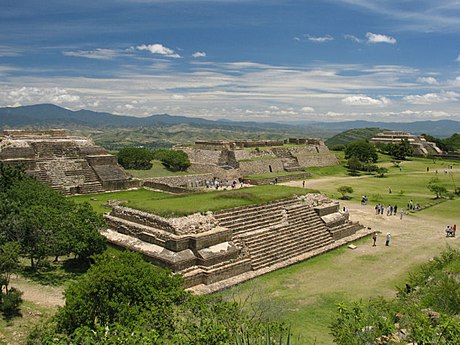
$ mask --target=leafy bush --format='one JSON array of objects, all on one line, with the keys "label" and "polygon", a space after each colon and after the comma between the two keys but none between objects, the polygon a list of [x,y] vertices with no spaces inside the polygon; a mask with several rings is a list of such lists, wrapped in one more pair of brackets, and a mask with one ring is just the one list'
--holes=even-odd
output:
[{"label": "leafy bush", "polygon": [[23,293],[15,288],[10,288],[7,293],[0,292],[2,295],[0,301],[0,309],[4,316],[4,317],[8,319],[20,314],[19,306],[21,305],[22,301],[21,297]]},{"label": "leafy bush", "polygon": [[343,200],[348,200],[352,198],[346,194],[350,194],[354,192],[353,188],[350,186],[341,186],[336,190],[342,195],[341,198]]},{"label": "leafy bush", "polygon": [[123,168],[127,169],[140,170],[148,170],[152,168],[151,160],[153,159],[153,151],[146,148],[123,148],[119,150],[117,155],[118,159],[118,163],[123,166]]},{"label": "leafy bush", "polygon": [[397,297],[390,300],[385,300],[381,297],[373,298],[366,302],[360,301],[348,305],[344,304],[339,305],[337,318],[331,325],[331,332],[337,344],[354,344],[358,345],[373,344],[407,343],[422,344],[457,344],[460,337],[460,285],[458,281],[460,277],[460,251],[452,249],[446,249],[440,256],[416,269],[410,276],[408,283],[398,289]]},{"label": "leafy bush", "polygon": [[168,150],[164,149],[160,150],[154,152],[154,158],[160,160],[167,169],[171,171],[186,171],[191,164],[189,160],[188,156],[184,151],[180,150]]}]

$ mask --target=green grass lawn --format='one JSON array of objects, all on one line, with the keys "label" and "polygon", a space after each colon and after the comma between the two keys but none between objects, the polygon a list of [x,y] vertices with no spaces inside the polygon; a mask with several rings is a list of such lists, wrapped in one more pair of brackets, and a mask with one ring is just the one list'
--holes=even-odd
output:
[{"label": "green grass lawn", "polygon": [[187,195],[174,195],[142,189],[138,190],[99,194],[97,195],[70,197],[77,202],[89,202],[97,212],[102,213],[110,210],[103,205],[109,200],[127,200],[126,206],[168,217],[192,214],[198,212],[214,211],[227,208],[261,203],[307,193],[309,190],[303,188],[269,185],[265,185],[235,190],[229,190],[211,191]]}]

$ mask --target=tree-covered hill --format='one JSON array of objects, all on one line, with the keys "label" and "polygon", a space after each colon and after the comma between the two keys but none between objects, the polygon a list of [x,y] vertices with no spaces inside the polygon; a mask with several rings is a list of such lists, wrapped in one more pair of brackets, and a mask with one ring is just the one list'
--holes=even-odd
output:
[{"label": "tree-covered hill", "polygon": [[344,145],[354,141],[361,140],[370,139],[379,133],[385,130],[381,128],[353,128],[338,134],[326,140],[326,145],[330,148],[340,145]]}]

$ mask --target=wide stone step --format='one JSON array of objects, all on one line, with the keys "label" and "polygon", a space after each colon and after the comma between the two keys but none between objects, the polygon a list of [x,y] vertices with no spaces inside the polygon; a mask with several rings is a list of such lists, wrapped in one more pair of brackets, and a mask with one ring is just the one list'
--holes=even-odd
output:
[{"label": "wide stone step", "polygon": [[273,265],[277,263],[303,254],[308,252],[319,248],[324,247],[332,243],[332,240],[328,239],[318,239],[314,241],[306,241],[292,245],[286,246],[279,250],[266,252],[264,255],[258,256],[252,256],[252,266],[254,270]]},{"label": "wide stone step", "polygon": [[330,240],[331,236],[327,233],[318,233],[311,233],[307,234],[305,233],[301,234],[297,234],[297,236],[286,236],[278,240],[278,238],[267,239],[264,244],[251,243],[245,242],[249,249],[250,255],[264,255],[269,252],[276,250],[281,250],[287,246],[291,244],[298,243],[302,243],[312,241],[319,239],[325,239]]},{"label": "wide stone step", "polygon": [[215,218],[220,220],[224,220],[228,218],[234,217],[238,215],[245,215],[258,212],[262,210],[268,210],[276,208],[283,206],[288,206],[300,202],[296,199],[290,198],[292,199],[286,199],[270,202],[265,204],[257,205],[244,206],[230,209],[221,211],[214,213]]},{"label": "wide stone step", "polygon": [[246,223],[268,219],[275,219],[280,217],[284,214],[283,213],[281,209],[275,209],[268,212],[264,212],[254,213],[243,217],[234,217],[226,219],[223,221],[219,219],[218,218],[219,222],[222,226],[227,226],[231,227],[236,226],[242,223]]}]

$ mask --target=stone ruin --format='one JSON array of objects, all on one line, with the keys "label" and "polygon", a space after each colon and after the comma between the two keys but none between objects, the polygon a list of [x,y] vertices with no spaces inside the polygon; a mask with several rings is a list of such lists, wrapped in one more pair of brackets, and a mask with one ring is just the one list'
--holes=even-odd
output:
[{"label": "stone ruin", "polygon": [[159,266],[168,268],[184,277],[189,288],[198,293],[213,292],[281,267],[296,263],[334,248],[370,233],[358,223],[349,221],[348,213],[339,211],[339,204],[320,194],[307,194],[301,196],[278,200],[262,204],[234,208],[176,218],[166,218],[122,206],[114,206],[111,212],[104,216],[108,227],[103,234],[111,244],[126,249],[141,252],[147,260]]},{"label": "stone ruin", "polygon": [[413,135],[409,133],[400,131],[384,131],[379,133],[368,142],[375,144],[397,144],[401,143],[401,140],[406,139],[412,147],[414,152],[414,156],[419,156],[423,157],[429,155],[438,155],[444,153],[441,149],[437,147],[435,143],[427,141],[423,136],[419,136]]},{"label": "stone ruin", "polygon": [[0,163],[15,166],[23,166],[28,174],[49,185],[53,188],[61,191],[65,194],[82,194],[125,189],[139,186],[139,181],[131,179],[117,163],[116,157],[97,145],[91,140],[81,137],[67,136],[65,130],[4,130],[0,140]]},{"label": "stone ruin", "polygon": [[257,174],[284,172],[304,172],[306,167],[338,165],[338,161],[335,155],[331,153],[322,140],[318,139],[305,139],[292,138],[285,140],[245,140],[223,141],[198,141],[192,146],[185,146],[179,145],[175,147],[187,153],[192,165],[188,171],[212,173],[216,176],[224,178],[235,178]]}]

